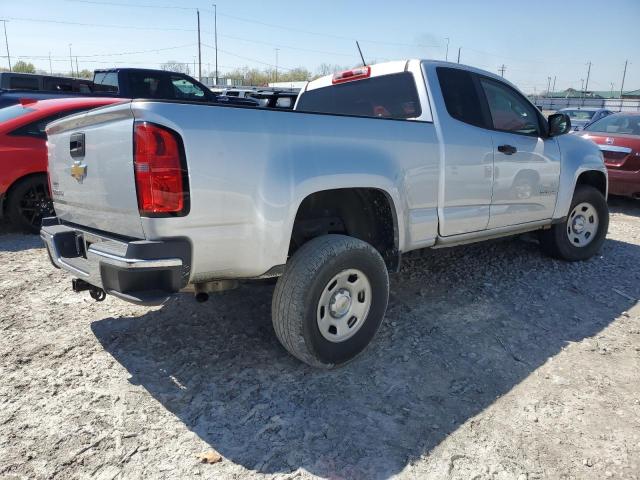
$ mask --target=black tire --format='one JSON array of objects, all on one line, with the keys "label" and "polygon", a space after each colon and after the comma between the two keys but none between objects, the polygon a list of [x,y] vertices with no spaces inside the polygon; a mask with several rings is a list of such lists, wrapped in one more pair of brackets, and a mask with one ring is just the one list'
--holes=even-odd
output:
[{"label": "black tire", "polygon": [[[275,289],[272,305],[272,321],[277,337],[286,350],[300,360],[312,366],[322,368],[331,368],[347,363],[364,350],[374,337],[383,319],[387,306],[389,291],[389,280],[386,266],[380,254],[371,245],[355,238],[341,235],[325,235],[311,240],[302,246],[287,263],[284,273],[279,279]],[[371,288],[370,305],[359,328],[351,337],[337,343],[327,340],[320,331],[317,318],[320,298],[334,276],[350,269],[356,269],[365,274]]]},{"label": "black tire", "polygon": [[47,177],[44,173],[31,176],[19,181],[11,189],[7,200],[6,213],[13,226],[23,231],[31,233],[39,233],[41,226],[42,218],[55,215],[52,202],[49,191]]},{"label": "black tire", "polygon": [[[552,226],[549,230],[541,232],[540,242],[543,252],[553,257],[567,261],[582,261],[590,258],[599,251],[606,237],[609,221],[609,212],[607,203],[601,192],[592,186],[580,185],[576,187],[566,221]],[[582,203],[591,204],[595,209],[598,217],[598,226],[593,238],[589,243],[583,246],[579,246],[570,241],[568,230],[573,220],[571,214],[576,206]]]}]

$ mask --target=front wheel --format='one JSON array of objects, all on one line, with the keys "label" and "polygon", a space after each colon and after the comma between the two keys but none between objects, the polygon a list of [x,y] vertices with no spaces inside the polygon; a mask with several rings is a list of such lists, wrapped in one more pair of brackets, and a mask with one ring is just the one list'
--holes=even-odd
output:
[{"label": "front wheel", "polygon": [[576,187],[570,209],[566,220],[541,233],[540,241],[543,251],[551,256],[568,261],[575,261],[586,260],[597,253],[605,240],[609,222],[609,211],[605,198],[596,188],[586,185],[581,185]]},{"label": "front wheel", "polygon": [[284,273],[279,279],[275,289],[272,306],[272,319],[275,332],[282,345],[296,358],[314,367],[330,368],[344,364],[362,352],[371,341],[379,328],[385,313],[389,294],[389,280],[386,266],[380,254],[369,244],[351,237],[340,235],[326,235],[311,240],[302,246],[287,263]]}]

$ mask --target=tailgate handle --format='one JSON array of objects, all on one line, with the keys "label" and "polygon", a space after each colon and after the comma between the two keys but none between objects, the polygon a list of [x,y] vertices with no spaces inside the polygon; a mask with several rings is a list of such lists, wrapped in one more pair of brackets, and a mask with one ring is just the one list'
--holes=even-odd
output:
[{"label": "tailgate handle", "polygon": [[84,133],[73,133],[70,138],[70,153],[71,157],[84,157],[85,153],[85,137]]}]

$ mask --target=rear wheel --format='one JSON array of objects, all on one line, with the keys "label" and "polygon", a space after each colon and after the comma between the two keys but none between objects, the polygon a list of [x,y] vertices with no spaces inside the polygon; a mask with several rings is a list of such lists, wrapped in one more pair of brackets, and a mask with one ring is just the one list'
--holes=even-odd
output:
[{"label": "rear wheel", "polygon": [[46,175],[34,175],[22,180],[21,180],[12,188],[8,197],[7,206],[7,215],[11,223],[17,228],[30,233],[38,233],[41,226],[42,218],[55,215],[52,202],[49,191],[47,179]]},{"label": "rear wheel", "polygon": [[325,235],[308,241],[292,256],[276,286],[272,306],[272,320],[276,334],[281,343],[291,354],[311,366],[329,368],[346,363],[363,351],[373,338],[381,323],[387,306],[389,287],[387,268],[380,254],[369,244],[351,237],[340,235]]},{"label": "rear wheel", "polygon": [[542,232],[540,240],[543,251],[553,257],[569,261],[585,260],[596,254],[604,242],[608,228],[609,218],[608,206],[604,197],[596,188],[586,185],[581,185],[576,188],[567,219],[563,222],[555,225],[549,230]]}]

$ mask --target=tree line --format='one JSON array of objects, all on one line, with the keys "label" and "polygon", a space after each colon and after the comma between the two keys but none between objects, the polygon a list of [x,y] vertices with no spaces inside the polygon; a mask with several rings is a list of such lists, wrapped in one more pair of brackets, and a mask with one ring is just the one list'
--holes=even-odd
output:
[{"label": "tree line", "polygon": [[[284,70],[270,67],[263,69],[240,67],[230,71],[218,73],[218,78],[231,79],[234,83],[245,85],[264,86],[272,82],[284,82],[307,81],[353,67],[323,63],[313,72],[303,67]],[[168,61],[159,66],[163,70],[187,74],[195,77],[197,73],[192,71],[193,64],[184,63],[175,61]],[[33,63],[20,60],[13,65],[12,72],[39,74],[45,75],[50,73],[36,68]],[[60,75],[91,79],[94,71],[84,69],[77,72],[71,72],[55,73]],[[215,77],[215,72],[210,70],[203,73],[205,77]],[[0,68],[0,72],[8,72],[8,68]]]}]

